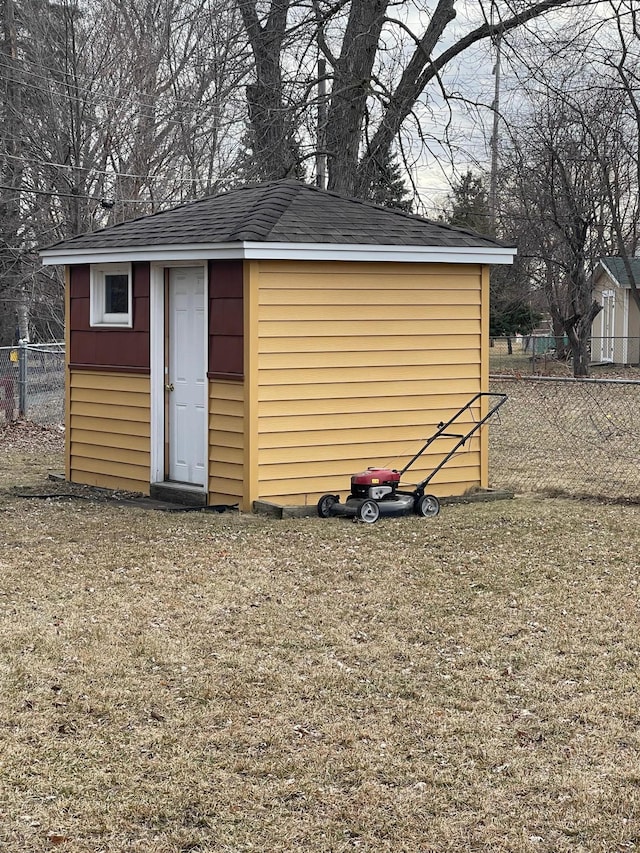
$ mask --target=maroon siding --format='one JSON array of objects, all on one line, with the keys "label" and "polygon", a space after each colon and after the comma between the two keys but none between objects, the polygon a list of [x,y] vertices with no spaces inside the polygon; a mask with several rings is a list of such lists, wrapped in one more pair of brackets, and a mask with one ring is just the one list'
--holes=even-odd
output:
[{"label": "maroon siding", "polygon": [[129,329],[91,328],[89,307],[90,295],[90,265],[74,265],[70,267],[70,312],[69,316],[70,346],[69,361],[72,368],[97,368],[114,371],[150,373],[150,345],[149,338],[150,316],[150,263],[134,263],[132,267],[133,289],[133,327]]},{"label": "maroon siding", "polygon": [[243,311],[243,262],[239,260],[231,261],[210,261],[208,273],[209,291],[209,350],[208,377],[213,378],[243,379],[243,332],[244,328]]}]

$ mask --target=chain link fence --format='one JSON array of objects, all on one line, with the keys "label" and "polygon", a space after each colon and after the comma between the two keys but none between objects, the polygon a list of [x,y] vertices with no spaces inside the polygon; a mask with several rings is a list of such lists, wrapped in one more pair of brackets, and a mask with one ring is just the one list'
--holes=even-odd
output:
[{"label": "chain link fence", "polygon": [[49,344],[22,344],[16,347],[0,347],[0,422],[8,422],[20,417],[41,424],[55,424],[64,422],[64,378],[65,350],[64,343],[53,342]]},{"label": "chain link fence", "polygon": [[[506,394],[509,399],[489,425],[491,487],[522,493],[575,496],[640,502],[640,380],[600,379],[578,380],[566,377],[492,374],[491,391]],[[64,343],[0,348],[0,423],[20,417],[42,424],[64,423]]]},{"label": "chain link fence", "polygon": [[535,335],[492,338],[490,345],[490,371],[495,374],[533,374],[555,372],[558,366],[564,366],[564,360],[556,355],[556,340],[551,334],[545,335]]},{"label": "chain link fence", "polygon": [[[572,375],[571,351],[567,339],[563,340],[564,352],[558,352],[556,339],[552,334],[492,338],[490,349],[490,369],[493,374],[544,375]],[[640,362],[640,337],[597,337],[591,336],[589,351],[593,372],[602,375],[618,372],[617,368],[633,365],[638,366]]]},{"label": "chain link fence", "polygon": [[508,400],[490,426],[490,458],[491,486],[521,493],[537,493],[640,502],[640,381],[616,380],[578,380],[556,377],[536,377],[492,376],[491,391],[508,394]]}]

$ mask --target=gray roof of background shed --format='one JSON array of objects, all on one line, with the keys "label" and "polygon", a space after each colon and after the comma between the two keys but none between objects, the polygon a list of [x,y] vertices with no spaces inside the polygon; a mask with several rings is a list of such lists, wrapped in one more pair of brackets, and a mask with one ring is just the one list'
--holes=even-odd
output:
[{"label": "gray roof of background shed", "polygon": [[[608,257],[604,257],[600,259],[600,264],[621,287],[629,288],[631,285],[625,266],[623,258],[618,256],[612,256]],[[634,279],[640,282],[640,258],[630,258],[629,261]]]},{"label": "gray roof of background shed", "polygon": [[423,246],[459,248],[476,247],[496,248],[506,245],[469,231],[357,199],[349,198],[292,180],[291,179],[243,187],[119,224],[61,241],[47,248],[71,250],[115,249],[127,247],[248,242],[325,244],[351,244],[381,246]]}]

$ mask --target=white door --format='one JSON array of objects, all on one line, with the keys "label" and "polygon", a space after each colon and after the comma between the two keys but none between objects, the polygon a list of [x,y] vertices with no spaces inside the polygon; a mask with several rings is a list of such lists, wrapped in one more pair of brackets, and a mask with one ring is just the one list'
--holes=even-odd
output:
[{"label": "white door", "polygon": [[169,418],[168,431],[169,459],[169,480],[205,486],[206,377],[204,274],[203,268],[172,268],[169,277],[169,352],[168,401]]},{"label": "white door", "polygon": [[603,307],[602,314],[601,362],[612,362],[614,358],[614,337],[615,305],[615,296],[613,291],[604,291],[602,294],[602,303]]}]

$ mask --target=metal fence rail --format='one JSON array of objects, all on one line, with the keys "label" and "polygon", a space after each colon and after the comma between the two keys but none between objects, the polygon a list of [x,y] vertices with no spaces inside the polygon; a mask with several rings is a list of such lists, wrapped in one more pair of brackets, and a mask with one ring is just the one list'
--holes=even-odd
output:
[{"label": "metal fence rail", "polygon": [[65,352],[64,343],[53,342],[49,344],[22,344],[16,347],[0,347],[0,421],[10,421],[18,417],[25,418],[41,424],[64,423],[64,375]]},{"label": "metal fence rail", "polygon": [[640,381],[616,380],[578,380],[556,377],[534,377],[492,376],[491,391],[508,394],[508,401],[500,411],[500,419],[490,425],[490,477],[492,486],[524,493],[563,494],[640,502]]}]

